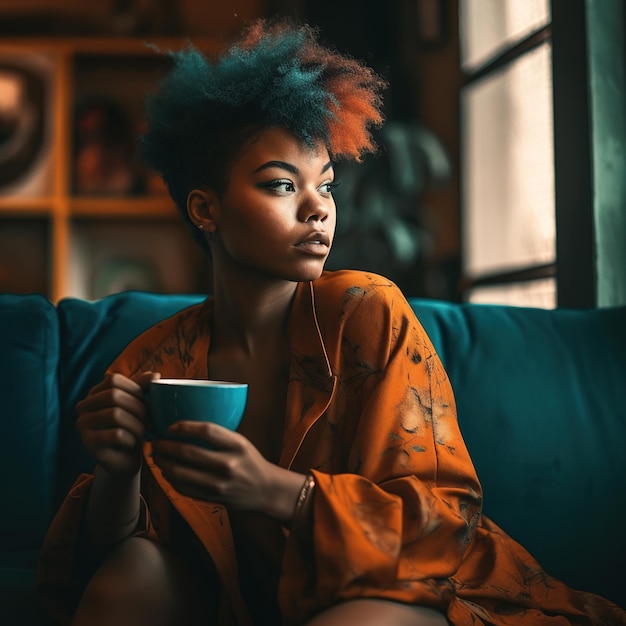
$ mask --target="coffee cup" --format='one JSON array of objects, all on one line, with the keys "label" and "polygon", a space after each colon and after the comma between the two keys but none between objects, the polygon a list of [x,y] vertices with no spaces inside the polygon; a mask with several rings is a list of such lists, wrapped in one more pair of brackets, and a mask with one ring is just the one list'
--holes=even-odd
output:
[{"label": "coffee cup", "polygon": [[174,438],[168,432],[169,427],[178,421],[208,421],[235,431],[241,422],[247,402],[248,384],[214,380],[182,379],[163,378],[151,381],[146,400],[152,424],[150,435],[154,438]]}]

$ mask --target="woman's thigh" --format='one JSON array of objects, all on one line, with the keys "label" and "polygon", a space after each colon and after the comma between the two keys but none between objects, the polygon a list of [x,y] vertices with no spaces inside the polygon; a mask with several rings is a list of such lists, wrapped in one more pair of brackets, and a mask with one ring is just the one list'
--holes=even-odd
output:
[{"label": "woman's thigh", "polygon": [[345,626],[349,624],[358,624],[358,626],[448,626],[448,621],[442,613],[426,607],[418,607],[380,599],[360,599],[343,602],[324,611],[308,622],[306,626]]},{"label": "woman's thigh", "polygon": [[115,626],[134,625],[165,626],[183,624],[209,624],[215,614],[217,591],[214,579],[204,580],[177,555],[157,544],[144,538],[129,538],[112,550],[87,584],[74,618],[73,626]]}]

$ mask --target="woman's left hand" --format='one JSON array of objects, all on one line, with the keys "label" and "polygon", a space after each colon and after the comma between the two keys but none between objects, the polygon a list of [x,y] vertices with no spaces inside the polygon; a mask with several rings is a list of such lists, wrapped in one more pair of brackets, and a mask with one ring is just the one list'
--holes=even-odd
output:
[{"label": "woman's left hand", "polygon": [[209,449],[182,441],[159,439],[153,443],[153,458],[165,477],[177,491],[193,498],[220,503],[233,510],[251,510],[264,513],[286,524],[290,521],[299,492],[305,479],[304,475],[284,469],[266,460],[258,450],[245,436],[212,423],[192,421],[181,421],[170,427],[169,432],[177,437],[190,437],[206,441],[214,449]]}]

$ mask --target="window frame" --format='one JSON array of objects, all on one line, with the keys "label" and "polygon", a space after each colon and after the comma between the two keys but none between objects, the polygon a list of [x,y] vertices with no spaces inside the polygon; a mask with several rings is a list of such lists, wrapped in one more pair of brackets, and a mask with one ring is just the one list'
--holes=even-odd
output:
[{"label": "window frame", "polygon": [[[556,281],[556,307],[581,308],[596,306],[596,293],[592,174],[589,97],[589,73],[588,69],[585,0],[551,1],[551,21],[500,50],[480,66],[469,70],[460,67],[463,78],[459,92],[459,101],[463,89],[505,67],[546,42],[551,44],[552,54],[554,165],[556,249],[554,262],[517,267],[510,271],[506,270],[472,276],[462,275],[460,283],[461,298],[466,299],[473,288],[498,285],[503,286],[553,277]],[[461,177],[465,166],[461,161]],[[459,219],[463,229],[463,217]]]}]

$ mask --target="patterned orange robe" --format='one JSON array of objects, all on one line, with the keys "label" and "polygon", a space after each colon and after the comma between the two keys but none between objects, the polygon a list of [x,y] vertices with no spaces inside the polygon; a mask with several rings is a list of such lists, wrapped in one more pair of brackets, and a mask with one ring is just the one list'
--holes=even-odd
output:
[{"label": "patterned orange robe", "polygon": [[[439,608],[454,626],[489,624],[500,626],[626,625],[626,611],[595,595],[572,590],[547,574],[524,549],[481,513],[481,488],[458,427],[453,392],[441,362],[407,301],[394,285],[378,275],[347,271],[326,273],[317,281],[298,285],[289,319],[290,369],[280,466],[316,476],[312,528],[289,532],[279,528],[281,541],[267,541],[268,563],[273,562],[283,624],[302,624],[315,612],[346,599],[374,597]],[[246,605],[240,589],[235,548],[229,517],[224,507],[178,495],[151,461],[150,445],[146,443],[142,523],[137,532],[162,542],[172,541],[172,510],[184,519],[211,558],[222,582],[221,624],[250,624],[256,607]],[[210,299],[154,326],[132,342],[109,369],[130,376],[152,369],[167,377],[207,378],[213,303]],[[91,476],[79,478],[50,529],[42,556],[40,574],[42,593],[58,616],[77,592],[75,548]]]}]

